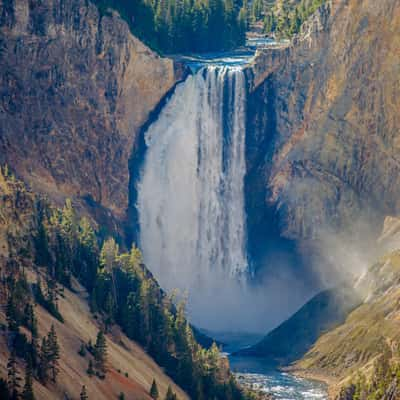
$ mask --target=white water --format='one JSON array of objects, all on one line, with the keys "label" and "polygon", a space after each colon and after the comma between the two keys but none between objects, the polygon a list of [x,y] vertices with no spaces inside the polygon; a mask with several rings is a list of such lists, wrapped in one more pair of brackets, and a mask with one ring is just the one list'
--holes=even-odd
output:
[{"label": "white water", "polygon": [[168,290],[176,288],[188,291],[191,316],[195,322],[208,325],[203,313],[206,309],[215,316],[226,314],[227,302],[233,303],[232,294],[244,282],[248,268],[245,245],[244,176],[246,171],[245,158],[245,122],[246,90],[244,74],[240,66],[214,66],[205,67],[179,85],[157,119],[145,134],[147,149],[142,176],[138,188],[138,205],[140,229],[140,243],[145,262],[164,288]]},{"label": "white water", "polygon": [[327,400],[327,388],[325,384],[315,381],[301,378],[279,370],[275,366],[268,364],[268,360],[264,360],[255,358],[237,357],[230,357],[230,365],[239,383],[245,387],[248,387],[265,393],[272,394],[274,399],[279,400]]}]

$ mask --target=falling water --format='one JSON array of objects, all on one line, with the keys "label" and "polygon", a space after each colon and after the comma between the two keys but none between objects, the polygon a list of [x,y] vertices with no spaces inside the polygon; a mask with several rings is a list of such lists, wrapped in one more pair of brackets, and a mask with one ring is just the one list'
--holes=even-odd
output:
[{"label": "falling water", "polygon": [[158,117],[145,134],[147,149],[144,167],[138,189],[138,205],[140,228],[140,243],[146,263],[165,289],[176,288],[189,291],[189,301],[195,314],[202,308],[200,302],[211,301],[213,286],[216,290],[229,281],[237,281],[243,278],[248,268],[245,245],[244,178],[246,169],[244,152],[245,144],[245,118],[246,96],[245,77],[241,67],[209,66],[201,69],[177,87],[175,92]]}]

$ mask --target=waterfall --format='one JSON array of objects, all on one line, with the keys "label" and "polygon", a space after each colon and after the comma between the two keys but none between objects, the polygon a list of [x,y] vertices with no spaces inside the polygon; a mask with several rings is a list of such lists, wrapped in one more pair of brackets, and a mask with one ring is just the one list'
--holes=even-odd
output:
[{"label": "waterfall", "polygon": [[195,314],[200,308],[205,296],[211,301],[213,287],[218,292],[220,287],[243,278],[248,270],[245,243],[244,176],[246,171],[245,154],[245,127],[246,89],[244,73],[240,67],[210,66],[203,68],[179,85],[157,119],[149,128],[145,134],[147,149],[141,178],[138,184],[138,206],[140,229],[140,244],[145,262],[164,288],[188,290],[190,304]]}]

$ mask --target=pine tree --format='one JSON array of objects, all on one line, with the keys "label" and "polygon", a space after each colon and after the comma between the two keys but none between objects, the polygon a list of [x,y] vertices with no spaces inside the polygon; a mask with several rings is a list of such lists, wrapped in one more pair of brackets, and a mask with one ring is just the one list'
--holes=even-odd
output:
[{"label": "pine tree", "polygon": [[49,244],[48,231],[45,225],[45,221],[44,209],[43,204],[40,203],[37,205],[38,209],[37,233],[34,239],[35,253],[35,264],[41,266],[48,266],[51,262],[51,256],[49,250]]},{"label": "pine tree", "polygon": [[49,375],[50,364],[49,361],[50,358],[49,349],[48,343],[46,337],[43,337],[40,351],[39,360],[39,377],[42,382],[45,383],[47,382]]},{"label": "pine tree", "polygon": [[125,400],[125,394],[122,392],[121,392],[118,397],[118,400]]},{"label": "pine tree", "polygon": [[176,400],[177,398],[175,392],[174,394],[171,387],[169,384],[165,398],[165,400]]},{"label": "pine tree", "polygon": [[9,331],[17,331],[19,326],[17,319],[17,311],[15,305],[15,303],[13,297],[13,290],[11,290],[7,300],[6,310],[6,314],[8,326]]},{"label": "pine tree", "polygon": [[37,335],[32,334],[30,346],[30,353],[28,356],[28,363],[29,361],[34,371],[37,369],[39,362],[39,355],[38,340]]},{"label": "pine tree", "polygon": [[24,311],[27,326],[30,330],[33,336],[37,337],[38,332],[37,329],[37,321],[33,305],[31,303],[27,303],[25,307],[25,313]]},{"label": "pine tree", "polygon": [[119,247],[113,238],[112,238],[105,241],[101,250],[100,257],[100,264],[104,272],[108,273],[111,277],[112,287],[112,296],[111,293],[107,302],[109,310],[108,310],[110,322],[112,322],[114,310],[114,305],[117,304],[117,290],[115,277],[114,273],[114,269],[118,266],[117,262],[119,253]]},{"label": "pine tree", "polygon": [[56,332],[54,326],[55,325],[52,325],[49,333],[48,334],[47,342],[48,346],[48,355],[49,367],[52,373],[52,378],[53,382],[56,382],[56,378],[58,373],[59,373],[59,364],[58,360],[60,359],[59,348]]},{"label": "pine tree", "polygon": [[16,356],[15,351],[13,351],[10,356],[8,360],[7,366],[8,374],[8,387],[10,395],[12,400],[14,400],[18,399],[19,395],[20,381],[21,380],[19,376],[16,364]]},{"label": "pine tree", "polygon": [[104,333],[100,330],[98,333],[97,337],[94,351],[95,363],[95,368],[96,368],[98,372],[100,372],[102,376],[106,376],[105,375],[107,371],[106,367],[107,357],[107,348],[106,339]]},{"label": "pine tree", "polygon": [[86,386],[84,385],[83,384],[80,395],[80,400],[88,400],[88,394],[87,396]]},{"label": "pine tree", "polygon": [[155,380],[154,378],[150,389],[150,395],[152,399],[157,399],[159,398],[159,394],[157,384]]},{"label": "pine tree", "polygon": [[28,362],[26,367],[25,376],[25,381],[23,390],[22,395],[22,399],[25,400],[35,400],[33,389],[32,375],[32,373],[33,375],[31,362]]},{"label": "pine tree", "polygon": [[88,219],[84,217],[81,220],[79,224],[79,233],[78,237],[79,245],[79,253],[76,258],[79,260],[78,264],[75,268],[75,275],[81,280],[88,290],[90,292],[92,292],[95,281],[98,264],[98,247],[95,233]]},{"label": "pine tree", "polygon": [[78,353],[81,357],[85,357],[86,353],[86,348],[84,344],[82,342],[79,350]]},{"label": "pine tree", "polygon": [[92,360],[89,360],[89,362],[88,366],[87,371],[86,371],[89,376],[91,377],[93,376],[95,372],[93,368],[93,364]]}]

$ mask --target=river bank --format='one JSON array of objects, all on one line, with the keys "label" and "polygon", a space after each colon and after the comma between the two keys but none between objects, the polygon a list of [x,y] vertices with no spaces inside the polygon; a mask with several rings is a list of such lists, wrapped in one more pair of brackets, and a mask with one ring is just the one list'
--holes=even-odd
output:
[{"label": "river bank", "polygon": [[311,371],[301,370],[291,367],[283,368],[282,370],[300,378],[305,379],[317,381],[321,382],[325,384],[327,388],[328,400],[332,400],[335,399],[338,393],[338,388],[339,380],[325,374],[320,373],[317,371]]}]

